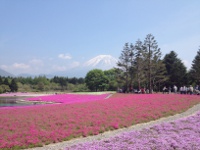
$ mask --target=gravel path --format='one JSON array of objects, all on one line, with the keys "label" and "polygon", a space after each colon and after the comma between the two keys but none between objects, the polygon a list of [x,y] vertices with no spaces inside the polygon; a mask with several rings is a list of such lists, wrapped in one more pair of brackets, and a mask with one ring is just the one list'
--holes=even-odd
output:
[{"label": "gravel path", "polygon": [[66,141],[58,143],[46,145],[42,147],[33,148],[27,149],[25,150],[63,150],[67,147],[69,147],[76,144],[80,143],[89,142],[87,141],[92,141],[109,138],[113,136],[115,136],[119,134],[124,132],[128,132],[132,130],[140,130],[144,128],[150,127],[156,124],[160,124],[160,123],[173,121],[178,119],[181,118],[193,115],[198,111],[200,111],[200,104],[198,104],[187,110],[187,111],[180,114],[177,114],[173,116],[163,118],[153,121],[146,123],[139,124],[131,126],[131,127],[119,129],[117,130],[105,132],[105,133],[93,136],[83,138],[79,138],[68,141]]}]

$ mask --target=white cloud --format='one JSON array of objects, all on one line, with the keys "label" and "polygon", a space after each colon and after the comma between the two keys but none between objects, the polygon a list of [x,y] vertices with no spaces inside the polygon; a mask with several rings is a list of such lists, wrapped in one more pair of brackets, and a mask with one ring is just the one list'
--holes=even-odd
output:
[{"label": "white cloud", "polygon": [[53,70],[58,71],[66,71],[67,69],[67,67],[66,66],[62,66],[54,65],[52,66]]},{"label": "white cloud", "polygon": [[186,67],[188,71],[191,67],[191,63],[187,60],[182,60],[183,63]]},{"label": "white cloud", "polygon": [[58,57],[62,59],[71,59],[72,57],[70,55],[66,54],[59,54]]},{"label": "white cloud", "polygon": [[38,59],[33,59],[29,61],[30,63],[30,64],[39,66],[43,66],[44,64],[42,60]]},{"label": "white cloud", "polygon": [[16,75],[22,73],[28,73],[32,71],[33,71],[33,70],[30,65],[23,63],[14,63],[10,65],[1,65],[1,68],[8,72],[9,72]]},{"label": "white cloud", "polygon": [[70,68],[74,68],[80,66],[80,63],[76,61],[75,61],[70,64]]},{"label": "white cloud", "polygon": [[8,69],[8,66],[6,65],[2,65],[0,66],[2,69],[6,69],[4,70]]},{"label": "white cloud", "polygon": [[26,69],[30,68],[30,66],[26,64],[22,63],[15,63],[11,66],[14,68],[19,69]]},{"label": "white cloud", "polygon": [[71,70],[69,69],[75,68],[81,65],[80,64],[80,63],[75,61],[71,63],[66,65],[53,65],[52,68],[53,70],[58,71],[64,71]]}]

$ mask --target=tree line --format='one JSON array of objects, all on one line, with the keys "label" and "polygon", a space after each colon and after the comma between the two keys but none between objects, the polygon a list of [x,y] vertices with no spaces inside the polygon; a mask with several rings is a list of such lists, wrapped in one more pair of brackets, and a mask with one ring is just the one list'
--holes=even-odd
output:
[{"label": "tree line", "polygon": [[[197,54],[193,60],[191,69],[188,72],[187,69],[181,60],[178,56],[175,51],[171,51],[162,58],[162,54],[160,49],[155,38],[152,34],[148,34],[143,41],[139,40],[136,41],[135,44],[131,43],[125,43],[117,64],[117,67],[112,70],[112,77],[115,79],[111,81],[116,84],[113,84],[113,88],[117,89],[118,88],[122,88],[124,92],[128,92],[134,89],[138,90],[142,88],[148,89],[149,93],[152,93],[153,91],[160,92],[164,86],[168,87],[172,87],[175,85],[178,87],[191,85],[195,86],[200,84],[200,48],[197,52]],[[85,80],[86,84],[90,90],[96,91],[101,90],[106,90],[110,83],[109,76],[105,73],[104,73],[97,69],[94,69],[87,74]]]},{"label": "tree line", "polygon": [[89,71],[84,78],[78,78],[74,77],[72,78],[55,76],[50,79],[44,76],[32,77],[0,77],[0,93],[9,92],[14,92],[18,91],[25,92],[58,91],[68,92],[97,91],[115,91],[120,88],[123,88],[124,91],[128,92],[134,89],[139,89],[144,88],[148,89],[151,94],[154,91],[161,91],[164,86],[171,87],[175,86],[180,87],[186,85],[191,85],[195,86],[200,84],[200,47],[192,63],[191,69],[187,71],[187,69],[175,51],[171,51],[162,58],[162,54],[157,42],[152,34],[148,34],[142,42],[139,38],[135,43],[125,43],[122,50],[117,63],[117,67],[115,67],[109,70],[94,69]]},{"label": "tree line", "polygon": [[51,79],[50,79],[45,76],[38,76],[33,78],[31,77],[1,77],[0,75],[0,93],[13,92],[18,92],[16,91],[23,92],[44,92],[51,91],[56,92],[56,91],[60,92],[65,91],[83,91],[87,90],[86,86],[85,85],[84,78],[80,78],[72,77],[74,78],[62,77],[55,76]]}]

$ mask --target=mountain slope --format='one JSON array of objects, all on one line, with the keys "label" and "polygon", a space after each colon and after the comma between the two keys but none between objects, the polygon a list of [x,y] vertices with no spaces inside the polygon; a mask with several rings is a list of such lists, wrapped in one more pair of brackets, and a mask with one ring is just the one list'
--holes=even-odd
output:
[{"label": "mountain slope", "polygon": [[8,72],[7,72],[4,70],[0,68],[0,76],[5,77],[9,76],[13,77],[14,75]]},{"label": "mountain slope", "polygon": [[106,69],[110,69],[114,67],[115,65],[116,67],[117,59],[113,57],[110,55],[99,55],[91,59],[85,63],[84,64],[83,66],[86,67],[94,68],[103,69],[103,70]]}]

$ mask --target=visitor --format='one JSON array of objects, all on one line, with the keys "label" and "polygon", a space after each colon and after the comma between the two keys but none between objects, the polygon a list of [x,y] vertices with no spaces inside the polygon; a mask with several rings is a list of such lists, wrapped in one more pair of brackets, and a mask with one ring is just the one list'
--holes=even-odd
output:
[{"label": "visitor", "polygon": [[177,93],[177,86],[175,84],[173,88],[174,93]]},{"label": "visitor", "polygon": [[183,94],[183,86],[181,86],[180,89],[180,94]]},{"label": "visitor", "polygon": [[142,95],[143,94],[145,93],[145,88],[141,88]]},{"label": "visitor", "polygon": [[195,88],[195,93],[198,95],[200,95],[200,86],[198,84]]},{"label": "visitor", "polygon": [[191,84],[189,88],[190,95],[192,95],[194,90],[194,89]]},{"label": "visitor", "polygon": [[171,91],[171,87],[168,88],[168,92],[170,95]]},{"label": "visitor", "polygon": [[167,89],[165,85],[163,88],[163,94],[167,92]]},{"label": "visitor", "polygon": [[183,86],[183,94],[186,94],[187,93],[187,89],[186,86]]}]

